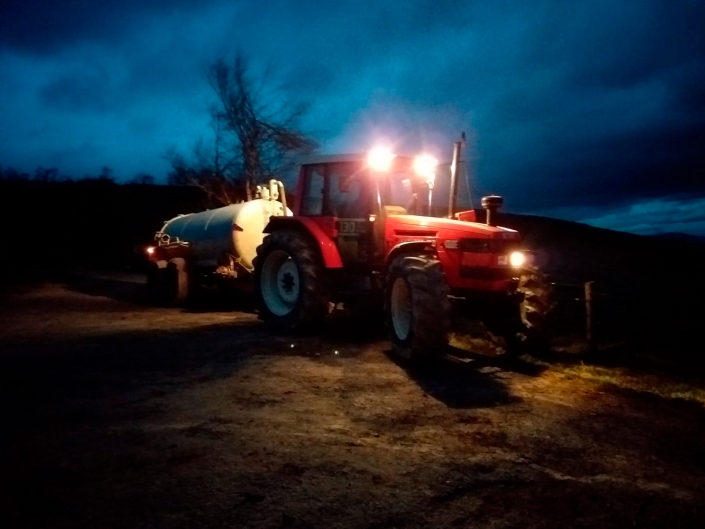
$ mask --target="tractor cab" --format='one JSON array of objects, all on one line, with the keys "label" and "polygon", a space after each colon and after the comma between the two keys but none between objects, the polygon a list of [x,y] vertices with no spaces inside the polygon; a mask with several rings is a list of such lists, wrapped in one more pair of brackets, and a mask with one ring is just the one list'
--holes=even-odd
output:
[{"label": "tractor cab", "polygon": [[323,156],[302,165],[300,173],[298,195],[300,199],[294,214],[314,221],[337,246],[344,268],[377,268],[385,257],[384,226],[388,217],[403,215],[429,215],[432,196],[435,160],[427,156],[414,158],[391,155],[383,151],[373,151],[368,155],[353,155]]},{"label": "tractor cab", "polygon": [[389,211],[399,214],[427,214],[422,209],[424,205],[428,206],[429,191],[432,187],[432,171],[436,162],[426,161],[427,177],[421,176],[413,166],[419,166],[419,162],[409,157],[389,155],[388,159],[379,162],[382,155],[373,153],[367,156],[358,155],[322,156],[303,165],[301,171],[299,185],[300,206],[297,215],[320,217],[335,217],[343,219],[365,219],[372,215],[379,215]]}]

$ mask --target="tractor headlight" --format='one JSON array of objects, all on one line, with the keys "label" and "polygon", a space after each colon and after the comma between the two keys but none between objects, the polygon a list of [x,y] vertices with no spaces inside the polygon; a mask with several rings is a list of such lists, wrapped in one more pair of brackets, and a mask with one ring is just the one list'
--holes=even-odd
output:
[{"label": "tractor headlight", "polygon": [[148,255],[152,255],[154,253],[155,249],[155,248],[151,246],[146,248],[146,252]]},{"label": "tractor headlight", "polygon": [[511,252],[509,261],[511,266],[517,268],[522,267],[525,261],[525,257],[524,253],[519,251]]},{"label": "tractor headlight", "polygon": [[443,242],[443,246],[447,249],[457,250],[458,248],[459,241],[457,240],[447,240]]},{"label": "tractor headlight", "polygon": [[382,147],[375,147],[369,152],[367,161],[371,169],[378,172],[386,172],[390,169],[392,161],[396,156],[389,149]]}]

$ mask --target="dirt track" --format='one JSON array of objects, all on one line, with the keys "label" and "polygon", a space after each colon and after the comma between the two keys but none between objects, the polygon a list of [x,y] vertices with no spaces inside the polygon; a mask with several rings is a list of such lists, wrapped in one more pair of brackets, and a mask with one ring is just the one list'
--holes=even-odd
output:
[{"label": "dirt track", "polygon": [[142,303],[142,287],[129,276],[94,276],[60,284],[46,284],[6,290],[0,305],[0,375],[2,403],[0,448],[1,524],[5,527],[250,527],[254,528],[571,527],[701,527],[705,516],[705,413],[701,404],[597,385],[542,363],[503,360],[470,354],[426,370],[407,371],[388,357],[386,342],[371,332],[361,332],[346,320],[333,321],[319,336],[290,338],[270,335],[247,306],[225,307],[212,302],[191,310],[151,308]]}]

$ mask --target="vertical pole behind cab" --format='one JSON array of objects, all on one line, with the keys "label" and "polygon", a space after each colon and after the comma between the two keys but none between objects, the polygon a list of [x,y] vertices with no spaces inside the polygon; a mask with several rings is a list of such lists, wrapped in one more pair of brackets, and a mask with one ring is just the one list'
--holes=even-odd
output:
[{"label": "vertical pole behind cab", "polygon": [[453,156],[450,168],[451,172],[451,177],[449,193],[448,218],[452,219],[454,215],[455,204],[457,192],[458,180],[457,175],[459,167],[460,155],[462,144],[461,140],[457,142],[454,142]]},{"label": "vertical pole behind cab", "polygon": [[595,331],[595,281],[589,281],[584,284],[586,309],[586,338],[590,351],[593,352],[597,349],[597,339]]},{"label": "vertical pole behind cab", "polygon": [[368,172],[368,177],[374,181],[374,190],[377,213],[372,224],[372,231],[371,238],[373,246],[373,250],[374,260],[380,262],[384,259],[385,239],[385,232],[386,212],[383,206],[381,197],[380,180],[379,176],[371,168]]}]

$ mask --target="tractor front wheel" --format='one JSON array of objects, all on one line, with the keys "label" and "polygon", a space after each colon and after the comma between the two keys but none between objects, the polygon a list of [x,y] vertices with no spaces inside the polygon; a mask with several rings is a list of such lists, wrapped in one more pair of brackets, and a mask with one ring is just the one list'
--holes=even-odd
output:
[{"label": "tractor front wheel", "polygon": [[512,356],[540,353],[549,348],[549,317],[555,308],[554,293],[553,287],[548,276],[534,267],[526,267],[521,274],[518,291],[522,299],[519,303],[508,301],[504,310],[500,312],[501,316],[495,324],[495,329],[499,329],[498,335],[504,337],[506,353]]},{"label": "tractor front wheel", "polygon": [[524,299],[519,308],[519,317],[521,324],[519,338],[523,346],[516,350],[524,350],[529,353],[540,351],[548,347],[549,329],[550,325],[549,321],[552,313],[556,307],[554,296],[554,288],[548,275],[541,272],[537,267],[527,266],[523,271],[520,279],[519,290],[523,295]]},{"label": "tractor front wheel", "polygon": [[409,363],[416,363],[436,357],[445,349],[448,343],[448,332],[450,324],[450,304],[448,298],[449,290],[439,261],[429,254],[405,254],[394,259],[389,268],[385,291],[385,305],[387,325],[394,353],[403,361]]},{"label": "tractor front wheel", "polygon": [[304,234],[295,231],[283,230],[268,235],[257,249],[257,255],[254,260],[255,274],[254,272],[255,290],[260,317],[275,329],[286,332],[294,331],[320,322],[328,312],[329,295],[324,275],[324,269],[317,250]]}]

